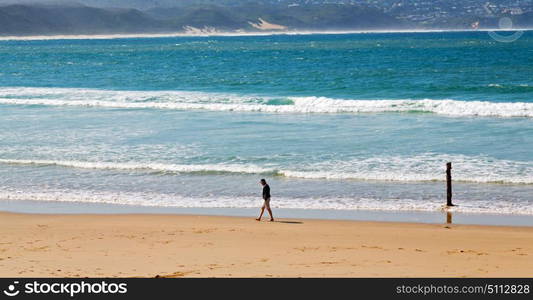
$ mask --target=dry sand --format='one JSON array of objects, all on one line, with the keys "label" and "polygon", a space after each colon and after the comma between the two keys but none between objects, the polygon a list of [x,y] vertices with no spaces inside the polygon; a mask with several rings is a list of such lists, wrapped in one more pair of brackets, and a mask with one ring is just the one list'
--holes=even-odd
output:
[{"label": "dry sand", "polygon": [[0,277],[152,277],[156,276],[179,277],[511,277],[519,276],[528,277],[533,276],[533,228],[484,226],[308,220],[284,220],[272,223],[266,221],[258,222],[251,218],[168,215],[43,215],[0,213]]}]

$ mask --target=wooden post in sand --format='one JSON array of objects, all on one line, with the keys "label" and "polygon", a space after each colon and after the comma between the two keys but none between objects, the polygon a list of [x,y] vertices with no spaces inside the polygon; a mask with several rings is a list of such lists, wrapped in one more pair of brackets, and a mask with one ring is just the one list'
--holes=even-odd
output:
[{"label": "wooden post in sand", "polygon": [[449,161],[446,165],[446,172],[447,190],[447,202],[446,206],[451,207],[449,206],[454,206],[452,203],[452,180],[451,175],[452,163],[450,162]]}]

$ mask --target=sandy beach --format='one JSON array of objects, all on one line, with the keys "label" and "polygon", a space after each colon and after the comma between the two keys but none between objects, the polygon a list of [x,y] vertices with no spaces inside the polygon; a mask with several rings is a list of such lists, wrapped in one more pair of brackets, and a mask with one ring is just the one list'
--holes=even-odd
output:
[{"label": "sandy beach", "polygon": [[531,277],[533,268],[533,228],[460,225],[282,219],[273,223],[265,221],[257,222],[251,218],[177,215],[49,215],[0,213],[0,276],[7,277],[264,277]]}]

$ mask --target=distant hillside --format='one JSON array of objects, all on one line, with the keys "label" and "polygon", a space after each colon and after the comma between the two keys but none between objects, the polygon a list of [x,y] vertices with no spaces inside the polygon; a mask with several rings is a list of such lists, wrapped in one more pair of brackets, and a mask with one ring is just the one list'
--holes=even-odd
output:
[{"label": "distant hillside", "polygon": [[344,5],[330,4],[307,6],[298,6],[264,5],[252,4],[229,7],[223,7],[209,4],[164,8],[154,8],[144,11],[129,9],[96,8],[80,5],[45,5],[18,4],[14,5],[0,6],[0,35],[41,35],[64,34],[106,34],[129,33],[155,33],[176,32],[193,29],[225,32],[231,31],[300,30],[350,30],[406,27],[405,23],[397,20],[376,9],[355,5]]},{"label": "distant hillside", "polygon": [[0,35],[23,35],[92,34],[119,34],[189,32],[196,33],[231,32],[284,31],[331,31],[409,29],[441,29],[498,28],[501,17],[510,17],[514,28],[533,28],[533,0],[503,0],[497,4],[476,0],[299,0],[0,0]]},{"label": "distant hillside", "polygon": [[251,30],[255,28],[250,26],[250,22],[255,23],[260,19],[295,30],[347,30],[389,28],[399,28],[406,27],[406,23],[400,21],[376,9],[354,5],[342,5],[330,4],[307,6],[297,6],[248,4],[239,6],[224,7],[209,5],[169,8],[156,8],[144,11],[149,15],[179,27],[186,26],[202,27],[206,26],[229,30]]},{"label": "distant hillside", "polygon": [[86,34],[119,33],[142,33],[168,31],[169,29],[168,25],[153,19],[137,10],[131,9],[104,9],[81,6],[40,6],[18,5],[11,5],[0,7],[0,35],[38,35],[61,34]]},{"label": "distant hillside", "polygon": [[523,14],[514,18],[515,26],[521,28],[533,28],[533,12],[529,12],[524,14]]}]

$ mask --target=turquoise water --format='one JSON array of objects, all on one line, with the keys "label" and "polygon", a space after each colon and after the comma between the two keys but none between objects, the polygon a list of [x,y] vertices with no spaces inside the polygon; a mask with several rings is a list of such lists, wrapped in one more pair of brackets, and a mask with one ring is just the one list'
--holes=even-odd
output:
[{"label": "turquoise water", "polygon": [[271,183],[274,207],[297,209],[415,211],[439,211],[445,199],[445,162],[453,161],[454,201],[460,205],[453,210],[466,213],[533,214],[533,32],[527,32],[514,43],[498,43],[482,32],[456,33],[404,33],[223,37],[195,37],[64,40],[0,41],[0,199],[15,201],[66,201],[166,207],[201,207],[248,208],[260,206],[260,177]]}]

